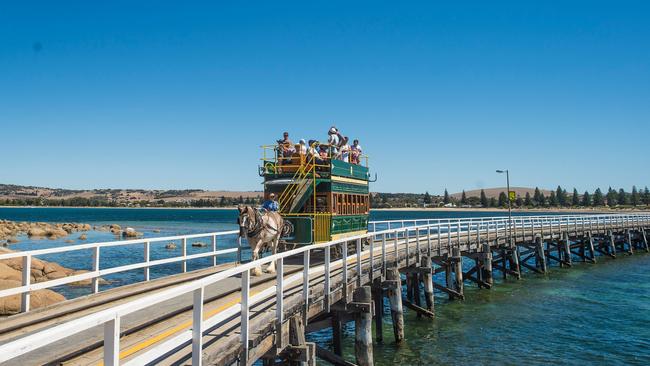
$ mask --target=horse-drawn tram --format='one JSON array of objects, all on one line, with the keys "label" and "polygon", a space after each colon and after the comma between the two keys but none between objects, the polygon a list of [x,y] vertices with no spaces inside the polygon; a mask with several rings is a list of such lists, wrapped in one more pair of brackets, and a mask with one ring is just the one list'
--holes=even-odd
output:
[{"label": "horse-drawn tram", "polygon": [[294,146],[286,146],[279,141],[277,145],[263,146],[262,165],[259,172],[264,179],[264,195],[267,200],[274,195],[277,199],[279,214],[293,225],[293,233],[283,241],[291,246],[324,242],[367,232],[370,205],[369,194],[369,172],[367,156],[361,155],[361,150],[349,150],[311,140],[308,145],[303,142]]}]

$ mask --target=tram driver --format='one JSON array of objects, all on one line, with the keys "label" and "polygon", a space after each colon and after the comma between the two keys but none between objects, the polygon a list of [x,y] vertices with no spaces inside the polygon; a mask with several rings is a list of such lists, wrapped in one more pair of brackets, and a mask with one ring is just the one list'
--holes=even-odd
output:
[{"label": "tram driver", "polygon": [[262,211],[266,211],[275,212],[279,210],[279,205],[277,201],[275,199],[275,194],[271,192],[268,198],[263,204],[261,208]]}]

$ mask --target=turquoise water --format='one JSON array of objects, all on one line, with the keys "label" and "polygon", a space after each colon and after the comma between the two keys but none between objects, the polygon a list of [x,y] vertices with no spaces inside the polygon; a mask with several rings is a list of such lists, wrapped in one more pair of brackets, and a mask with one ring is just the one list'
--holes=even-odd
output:
[{"label": "turquoise water", "polygon": [[[498,281],[492,290],[480,290],[466,282],[466,301],[448,301],[444,294],[436,292],[436,320],[417,318],[413,312],[405,309],[406,341],[398,347],[393,342],[388,310],[385,306],[384,344],[375,344],[375,364],[380,365],[416,365],[533,364],[559,364],[648,365],[650,359],[650,255],[638,254],[633,256],[621,256],[614,260],[599,256],[597,265],[579,263],[570,269],[553,268],[546,276],[526,272],[521,280]],[[150,209],[0,208],[0,219],[24,221],[81,222],[95,225],[113,223],[132,227],[150,237],[235,229],[236,210],[164,210]],[[372,220],[482,216],[503,215],[503,212],[470,212],[372,211]],[[102,268],[129,263],[141,259],[132,249],[116,248],[102,254]],[[65,243],[64,239],[50,240],[33,240],[23,237],[13,248],[21,250],[80,244],[73,233],[74,244]],[[82,252],[73,255],[43,256],[72,268],[90,269],[89,253]],[[141,280],[141,270],[112,276],[110,287]],[[345,331],[345,351],[347,359],[354,360],[353,351],[354,331],[350,324]],[[151,272],[154,277],[179,272],[180,264],[159,267]],[[179,255],[180,251],[167,251],[163,242],[159,248],[151,248],[154,258]],[[114,235],[104,232],[90,232],[88,242],[114,240]],[[88,288],[59,288],[67,297],[75,297],[89,292]],[[329,335],[324,331],[308,337],[328,348]],[[208,260],[190,262],[190,269],[209,265]],[[219,244],[223,247],[234,245],[234,237]],[[190,252],[208,249],[187,247]]]}]

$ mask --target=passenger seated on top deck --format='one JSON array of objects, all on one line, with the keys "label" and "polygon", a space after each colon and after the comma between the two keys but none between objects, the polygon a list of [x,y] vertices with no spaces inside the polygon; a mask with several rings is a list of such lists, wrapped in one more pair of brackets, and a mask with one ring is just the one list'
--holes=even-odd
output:
[{"label": "passenger seated on top deck", "polygon": [[263,204],[261,208],[262,211],[265,211],[274,212],[279,210],[279,205],[277,201],[275,199],[275,195],[274,193],[270,193],[269,197]]},{"label": "passenger seated on top deck", "polygon": [[359,146],[359,141],[360,140],[356,139],[353,142],[353,144],[350,149],[350,162],[354,164],[360,164],[360,157],[362,154],[362,149],[360,145]]},{"label": "passenger seated on top deck", "polygon": [[278,145],[279,158],[279,162],[286,164],[290,164],[292,156],[295,152],[295,148],[292,142],[289,138],[289,133],[284,131],[283,135],[283,139],[277,141]]}]

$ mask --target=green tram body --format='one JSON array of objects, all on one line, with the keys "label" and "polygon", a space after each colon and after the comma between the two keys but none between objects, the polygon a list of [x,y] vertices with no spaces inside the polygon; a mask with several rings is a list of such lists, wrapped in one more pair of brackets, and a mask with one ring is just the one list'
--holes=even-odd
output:
[{"label": "green tram body", "polygon": [[[260,171],[264,179],[264,195],[266,200],[272,192],[279,198],[282,216],[294,225],[294,234],[284,240],[288,243],[301,245],[328,241],[361,234],[367,232],[370,205],[369,190],[369,167],[334,159],[328,160],[326,164],[315,166],[311,171],[304,169],[306,165],[304,157],[296,158],[288,164],[278,164],[279,158],[275,157],[268,159],[262,159],[264,164]],[[287,194],[292,190],[298,192],[292,196]],[[306,171],[299,177],[301,168]]]}]

